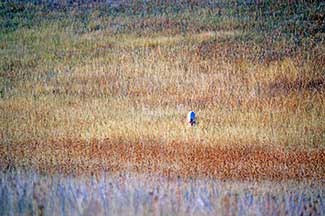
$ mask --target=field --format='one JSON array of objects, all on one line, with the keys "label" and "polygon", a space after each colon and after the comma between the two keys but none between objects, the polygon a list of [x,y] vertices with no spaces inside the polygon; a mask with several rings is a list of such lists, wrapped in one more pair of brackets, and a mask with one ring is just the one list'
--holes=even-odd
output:
[{"label": "field", "polygon": [[35,173],[16,172],[9,174],[1,174],[0,189],[0,209],[3,215],[11,213],[15,215],[325,215],[325,189],[324,184],[316,184],[310,181],[298,182],[291,181],[283,182],[268,182],[258,183],[242,181],[222,181],[214,179],[169,179],[152,175],[113,175],[105,172],[100,178],[89,177],[81,178],[58,176],[41,176]]},{"label": "field", "polygon": [[[255,182],[259,182],[261,189],[266,185],[280,184],[298,191],[305,185],[317,202],[324,203],[325,155],[325,27],[324,18],[325,4],[320,1],[209,1],[205,0],[137,1],[111,1],[100,2],[84,1],[51,1],[40,3],[36,1],[1,1],[0,6],[0,143],[1,196],[5,197],[19,189],[15,186],[11,187],[12,182],[45,177],[65,181],[70,178],[76,189],[83,186],[77,182],[91,178],[102,179],[109,173],[109,179],[118,184],[115,175],[129,176],[131,185],[153,175],[152,184],[170,184],[160,179],[171,179],[172,187],[176,187],[175,179],[179,179],[186,189],[189,178],[199,191],[199,184],[222,184],[248,188]],[[186,115],[189,110],[196,111],[199,123],[194,127],[189,127],[186,122]],[[314,194],[315,190],[308,186],[310,181],[315,181],[322,192]],[[287,200],[287,189],[282,189],[276,199]],[[14,211],[13,204],[12,209],[0,208],[0,213]],[[171,209],[168,214],[186,214]],[[47,196],[54,192],[58,186],[54,185]],[[189,202],[182,200],[183,208]],[[169,200],[173,193],[166,192]],[[25,207],[27,212],[35,207]],[[21,196],[12,196],[13,201]],[[133,196],[132,191],[125,196]]]}]

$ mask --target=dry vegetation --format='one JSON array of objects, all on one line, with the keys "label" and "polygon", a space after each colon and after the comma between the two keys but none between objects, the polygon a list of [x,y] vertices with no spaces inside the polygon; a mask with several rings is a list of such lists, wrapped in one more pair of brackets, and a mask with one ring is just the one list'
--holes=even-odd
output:
[{"label": "dry vegetation", "polygon": [[6,150],[1,152],[5,157],[0,160],[2,166],[8,165],[5,160],[8,156],[11,163],[23,168],[32,168],[43,174],[50,174],[54,175],[57,173],[68,174],[76,176],[89,174],[99,176],[105,171],[111,173],[141,173],[150,174],[154,173],[173,178],[180,176],[185,177],[216,177],[220,179],[261,180],[291,180],[289,179],[301,180],[308,178],[316,179],[320,180],[325,178],[325,150],[295,150],[275,149],[268,146],[246,145],[234,143],[232,147],[226,147],[217,145],[213,146],[207,146],[203,143],[191,142],[173,142],[165,144],[158,143],[154,140],[141,143],[131,143],[119,140],[108,140],[110,139],[85,141],[73,139],[71,140],[48,140],[44,142],[31,141],[26,143],[18,143],[10,149],[11,153],[9,156]]},{"label": "dry vegetation", "polygon": [[[288,5],[286,0],[274,5],[271,1],[262,1],[260,5],[239,4],[229,1],[210,5],[205,1],[181,1],[156,5],[152,2],[147,5],[137,2],[128,5],[126,1],[108,6],[103,4],[67,5],[37,5],[25,3],[0,3],[2,18],[0,40],[0,135],[1,169],[16,167],[34,168],[43,172],[88,173],[102,170],[148,172],[155,172],[171,175],[191,176],[204,175],[226,178],[280,179],[313,177],[324,180],[325,166],[324,134],[325,130],[325,91],[324,22],[324,4],[303,2]],[[188,128],[185,121],[186,112],[196,110],[199,124],[193,128]]]},{"label": "dry vegetation", "polygon": [[281,182],[262,182],[224,181],[213,179],[205,179],[187,180],[181,179],[170,180],[161,176],[136,174],[132,175],[112,175],[112,173],[105,173],[98,178],[90,176],[84,177],[43,176],[33,172],[24,172],[16,171],[12,173],[0,173],[0,209],[1,215],[94,215],[98,216],[105,215],[187,215],[244,215],[324,215],[325,211],[324,195],[325,191],[324,184],[317,184],[313,181],[297,182],[293,181]]}]

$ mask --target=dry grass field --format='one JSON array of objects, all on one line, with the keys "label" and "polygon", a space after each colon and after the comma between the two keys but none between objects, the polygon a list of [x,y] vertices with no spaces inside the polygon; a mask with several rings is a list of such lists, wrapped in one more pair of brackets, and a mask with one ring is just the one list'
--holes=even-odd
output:
[{"label": "dry grass field", "polygon": [[[226,215],[324,215],[325,143],[325,4],[321,1],[295,0],[291,1],[203,0],[133,1],[129,0],[85,1],[25,1],[7,0],[0,3],[0,215]],[[197,125],[189,128],[185,116],[191,109],[197,114]]]},{"label": "dry grass field", "polygon": [[132,175],[115,175],[111,173],[105,173],[98,178],[88,176],[83,178],[67,176],[48,176],[40,175],[34,172],[18,172],[9,173],[0,173],[0,209],[1,215],[94,215],[98,216],[105,215],[180,215],[184,216],[189,215],[290,215],[325,215],[325,189],[324,184],[317,184],[313,181],[307,181],[297,182],[293,181],[277,182],[224,181],[215,179],[177,179],[169,180],[161,176],[136,174]]},{"label": "dry grass field", "polygon": [[106,139],[100,141],[96,140],[87,141],[72,139],[70,140],[49,140],[45,142],[36,142],[20,143],[11,148],[10,155],[5,151],[0,153],[6,157],[1,158],[1,168],[5,170],[7,165],[6,156],[11,157],[11,163],[20,168],[30,168],[46,175],[60,174],[78,176],[90,175],[101,176],[103,171],[111,173],[128,173],[159,174],[170,178],[183,177],[206,177],[222,179],[243,180],[252,180],[256,181],[267,180],[279,181],[312,179],[317,180],[325,180],[325,150],[303,150],[299,149],[291,150],[282,149],[265,146],[237,146],[231,147],[217,146],[206,146],[202,143],[192,142],[174,142],[166,144],[161,144],[154,141],[142,143],[132,143]]},{"label": "dry grass field", "polygon": [[[302,0],[295,3],[264,1],[257,4],[246,1],[197,1],[168,1],[164,3],[133,1],[112,1],[108,3],[70,3],[63,1],[40,4],[24,2],[6,1],[0,3],[1,20],[0,43],[0,133],[1,169],[22,168],[32,168],[45,173],[61,172],[73,174],[91,173],[103,170],[154,173],[179,176],[206,176],[241,179],[275,179],[310,178],[325,179],[325,109],[324,96],[325,84],[324,3],[311,3]],[[198,125],[190,129],[186,123],[186,113],[191,110],[197,111]]]}]

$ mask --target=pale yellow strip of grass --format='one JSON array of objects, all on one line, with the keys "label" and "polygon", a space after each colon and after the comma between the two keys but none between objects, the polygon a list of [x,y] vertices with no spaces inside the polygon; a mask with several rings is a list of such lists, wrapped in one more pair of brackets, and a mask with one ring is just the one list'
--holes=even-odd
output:
[{"label": "pale yellow strip of grass", "polygon": [[277,112],[242,112],[238,110],[228,110],[209,106],[204,109],[198,110],[198,125],[194,128],[190,128],[186,123],[186,112],[190,107],[186,106],[170,107],[132,107],[130,99],[114,98],[86,100],[82,102],[72,98],[71,100],[46,96],[36,100],[23,98],[1,103],[3,120],[1,126],[5,138],[13,142],[25,142],[29,140],[42,140],[64,138],[75,139],[75,138],[88,140],[93,139],[103,139],[108,138],[133,142],[145,142],[149,140],[156,140],[163,144],[175,141],[195,141],[211,146],[217,145],[222,146],[235,142],[245,145],[270,144],[277,146],[289,146],[317,148],[322,148],[322,136],[324,128],[317,116],[308,113],[294,114]]},{"label": "pale yellow strip of grass", "polygon": [[172,46],[182,42],[200,43],[212,40],[228,38],[232,38],[243,34],[243,31],[235,30],[227,31],[207,31],[198,33],[188,34],[180,34],[165,36],[160,34],[152,34],[149,36],[140,36],[132,34],[120,34],[117,36],[112,36],[111,31],[106,31],[90,32],[82,35],[82,39],[90,41],[94,41],[96,39],[98,44],[110,43],[115,45],[119,47],[127,47],[131,48],[144,47]]}]

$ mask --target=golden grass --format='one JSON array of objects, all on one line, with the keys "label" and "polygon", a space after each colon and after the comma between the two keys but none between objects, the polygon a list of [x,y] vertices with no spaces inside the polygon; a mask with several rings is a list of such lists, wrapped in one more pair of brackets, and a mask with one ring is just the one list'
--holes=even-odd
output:
[{"label": "golden grass", "polygon": [[[202,151],[210,148],[215,149],[216,153],[234,154],[241,149],[252,148],[253,155],[264,154],[258,150],[253,150],[266,146],[270,149],[268,155],[277,155],[278,149],[299,149],[298,155],[311,151],[321,155],[324,148],[325,120],[324,98],[325,78],[324,44],[321,42],[305,47],[294,46],[292,41],[283,36],[274,38],[269,35],[261,42],[257,42],[264,34],[251,33],[250,29],[230,28],[210,28],[210,24],[205,24],[190,16],[211,16],[205,10],[196,12],[186,11],[181,15],[192,22],[186,31],[180,31],[181,25],[173,19],[150,17],[143,18],[123,16],[100,18],[95,9],[89,20],[89,29],[85,32],[76,32],[80,23],[71,21],[71,17],[66,21],[43,22],[40,26],[29,28],[19,28],[14,32],[2,35],[0,45],[3,49],[1,57],[0,96],[0,129],[1,145],[4,155],[11,155],[11,149],[16,149],[12,154],[25,148],[22,144],[36,148],[33,143],[42,143],[43,152],[55,155],[51,150],[51,140],[60,140],[59,145],[76,142],[82,158],[80,142],[110,140],[109,147],[114,148],[142,145],[149,153],[160,146],[167,146],[164,151],[169,151],[169,145],[179,144],[181,149],[174,149],[181,154],[188,144],[192,146],[200,145],[197,150],[193,147],[188,147],[194,151]],[[186,113],[190,110],[196,111],[198,116],[198,125],[193,128],[188,128],[185,121]],[[114,30],[116,24],[129,28],[130,32],[119,32]],[[184,174],[186,166],[197,166],[195,160],[190,160],[181,169]],[[227,18],[223,22],[229,22],[235,27],[238,19]],[[37,156],[27,155],[20,159],[36,161]],[[150,163],[151,158],[145,158],[140,163]],[[108,26],[97,31],[96,25]],[[287,176],[299,176],[296,171]],[[66,160],[64,155],[54,157]],[[162,26],[166,27],[156,31],[152,30]],[[116,155],[116,162],[111,162],[117,163],[121,159]],[[161,167],[168,163],[163,160]],[[6,158],[4,163],[12,163]],[[215,171],[205,171],[210,175]],[[45,167],[53,166],[47,162]],[[112,140],[117,141],[114,147]],[[47,141],[49,148],[45,150]],[[185,152],[182,157],[187,159]],[[314,174],[319,176],[319,170]],[[234,164],[237,157],[233,157]],[[150,151],[152,145],[156,146]]]},{"label": "golden grass", "polygon": [[142,48],[140,54],[132,53],[133,50],[123,51],[105,62],[104,57],[96,58],[89,64],[75,66],[70,72],[59,71],[54,73],[53,77],[41,81],[27,80],[18,81],[17,88],[19,95],[0,101],[3,119],[1,123],[3,136],[13,142],[34,139],[44,139],[57,137],[74,138],[102,138],[118,136],[125,136],[125,140],[133,140],[140,137],[161,138],[167,141],[182,141],[192,138],[192,132],[186,127],[185,116],[188,110],[194,110],[198,113],[199,123],[193,132],[198,139],[212,145],[219,140],[273,143],[280,146],[289,146],[322,147],[324,128],[322,121],[325,115],[323,94],[324,86],[324,79],[321,75],[301,78],[311,63],[299,68],[289,58],[269,66],[256,64],[243,60],[237,63],[225,63],[209,60],[202,60],[190,51],[182,50],[174,58],[168,55],[168,48],[158,48],[151,49]]}]

